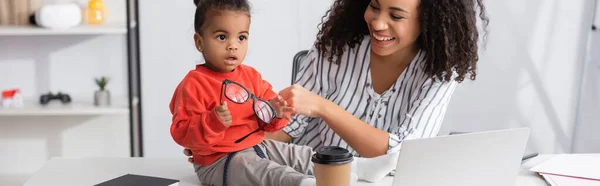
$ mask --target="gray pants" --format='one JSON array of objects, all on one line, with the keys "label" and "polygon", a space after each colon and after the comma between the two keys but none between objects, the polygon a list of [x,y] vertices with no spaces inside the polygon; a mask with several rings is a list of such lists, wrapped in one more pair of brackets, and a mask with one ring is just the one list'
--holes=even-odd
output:
[{"label": "gray pants", "polygon": [[[232,186],[243,185],[247,185],[252,186],[256,185],[265,186],[298,186],[302,180],[310,175],[314,175],[314,165],[310,160],[313,153],[312,148],[305,146],[284,143],[272,140],[265,140],[258,145],[265,153],[266,159],[260,158],[253,148],[245,149],[236,153],[229,162],[227,184]],[[208,166],[201,166],[194,164],[195,171],[199,179],[204,185],[217,186],[223,185],[223,176],[227,155]]]}]

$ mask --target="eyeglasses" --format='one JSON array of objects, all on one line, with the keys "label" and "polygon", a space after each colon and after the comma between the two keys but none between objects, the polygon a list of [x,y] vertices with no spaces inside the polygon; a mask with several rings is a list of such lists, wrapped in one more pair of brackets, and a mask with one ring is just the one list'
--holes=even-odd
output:
[{"label": "eyeglasses", "polygon": [[[222,103],[223,95],[232,102],[238,104],[243,104],[252,99],[253,101],[253,108],[254,114],[258,117],[257,121],[259,128],[239,139],[234,142],[239,143],[251,135],[259,131],[264,129],[277,115],[276,111],[268,102],[257,97],[240,84],[236,82],[225,79],[222,84],[220,96],[220,103]],[[261,126],[261,120],[263,124]]]}]

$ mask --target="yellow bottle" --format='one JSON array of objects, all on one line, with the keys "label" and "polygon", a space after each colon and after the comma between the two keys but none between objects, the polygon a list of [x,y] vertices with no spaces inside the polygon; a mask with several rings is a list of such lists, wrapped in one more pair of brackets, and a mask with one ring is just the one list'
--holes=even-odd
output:
[{"label": "yellow bottle", "polygon": [[106,12],[103,0],[89,0],[88,5],[87,16],[87,20],[88,24],[103,24],[105,20],[106,16]]}]

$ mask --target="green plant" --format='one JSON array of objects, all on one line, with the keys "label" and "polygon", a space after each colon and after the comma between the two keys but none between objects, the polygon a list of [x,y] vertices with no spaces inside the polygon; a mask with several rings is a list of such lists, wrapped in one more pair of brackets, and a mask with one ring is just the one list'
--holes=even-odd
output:
[{"label": "green plant", "polygon": [[103,76],[99,78],[96,78],[95,81],[96,83],[99,87],[100,91],[104,91],[107,84],[108,84],[109,80],[110,79],[104,76]]}]

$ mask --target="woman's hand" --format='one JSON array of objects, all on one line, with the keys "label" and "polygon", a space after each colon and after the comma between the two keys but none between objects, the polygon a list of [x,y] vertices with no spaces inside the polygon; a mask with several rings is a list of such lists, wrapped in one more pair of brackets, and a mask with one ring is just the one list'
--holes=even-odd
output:
[{"label": "woman's hand", "polygon": [[288,105],[288,104],[281,96],[277,96],[277,97],[270,100],[269,102],[277,112],[277,118],[284,118],[288,120],[288,121],[291,120],[291,113],[294,112],[294,109]]},{"label": "woman's hand", "polygon": [[316,94],[310,91],[299,85],[295,84],[291,86],[284,89],[279,92],[279,94],[289,105],[295,109],[295,113],[311,117],[319,117],[322,115],[324,106],[328,101]]},{"label": "woman's hand", "polygon": [[187,157],[188,155],[188,162],[193,163],[194,163],[192,151],[191,150],[186,148],[186,150],[185,148],[183,152]]}]

